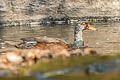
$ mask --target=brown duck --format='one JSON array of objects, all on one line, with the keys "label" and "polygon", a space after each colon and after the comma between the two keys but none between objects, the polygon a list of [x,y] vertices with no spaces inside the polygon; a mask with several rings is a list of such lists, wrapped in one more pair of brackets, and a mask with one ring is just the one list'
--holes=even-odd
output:
[{"label": "brown duck", "polygon": [[21,43],[15,46],[18,48],[24,48],[22,49],[26,48],[30,48],[44,50],[49,50],[50,52],[50,53],[54,54],[58,54],[63,55],[64,52],[65,54],[65,56],[70,56],[66,54],[68,54],[68,51],[72,50],[73,47],[78,48],[82,47],[83,46],[84,46],[83,35],[82,36],[83,31],[87,29],[95,31],[96,29],[87,23],[83,21],[81,21],[75,26],[74,33],[74,43],[71,47],[68,43],[67,45],[67,42],[61,39],[55,38],[43,37],[29,38],[22,38],[23,42],[24,43]]}]

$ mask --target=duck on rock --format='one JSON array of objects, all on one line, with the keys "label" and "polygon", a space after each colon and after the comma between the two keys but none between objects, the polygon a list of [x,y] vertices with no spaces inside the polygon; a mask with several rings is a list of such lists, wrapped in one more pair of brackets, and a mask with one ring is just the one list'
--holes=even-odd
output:
[{"label": "duck on rock", "polygon": [[[28,38],[22,38],[23,42],[24,43],[21,43],[15,46],[18,48],[26,49],[24,48],[30,49],[28,48],[33,49],[47,50],[48,49],[50,53],[57,54],[58,54],[58,53],[63,55],[63,53],[69,54],[68,50],[69,51],[73,50],[73,48],[76,49],[76,48],[80,48],[84,46],[83,35],[83,31],[87,29],[95,31],[97,29],[91,26],[91,25],[84,21],[80,21],[75,25],[74,34],[74,44],[72,45],[70,45],[65,41],[61,39],[57,38],[42,37]],[[72,51],[73,53],[75,52],[73,51]],[[68,56],[67,54],[66,56]]]},{"label": "duck on rock", "polygon": [[[74,42],[73,46],[70,45],[65,41],[61,39],[57,38],[42,37],[28,38],[22,38],[22,43],[16,45],[16,47],[19,49],[13,48],[15,49],[7,49],[6,51],[6,49],[1,52],[0,53],[1,53],[0,60],[0,68],[4,68],[4,69],[8,68],[12,68],[13,69],[12,65],[20,65],[24,66],[25,65],[29,65],[29,61],[30,63],[30,65],[32,65],[31,60],[33,63],[39,60],[44,60],[44,61],[48,59],[54,58],[58,56],[69,57],[69,56],[78,55],[84,55],[82,56],[91,54],[93,55],[97,53],[93,50],[89,49],[84,49],[84,53],[80,48],[84,46],[83,36],[82,33],[85,29],[89,29],[95,31],[96,29],[92,27],[92,26],[87,23],[83,21],[81,21],[75,26],[74,35]],[[13,45],[17,43],[6,41],[8,42],[4,42],[10,44],[8,45]]]}]

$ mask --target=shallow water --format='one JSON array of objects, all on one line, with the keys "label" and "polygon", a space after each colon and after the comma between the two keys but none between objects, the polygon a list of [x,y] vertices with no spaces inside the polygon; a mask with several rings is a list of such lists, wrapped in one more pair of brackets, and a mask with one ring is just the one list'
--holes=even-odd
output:
[{"label": "shallow water", "polygon": [[[102,57],[94,56],[95,57],[86,56],[84,57],[73,57],[64,59],[58,58],[45,63],[43,62],[38,63],[35,65],[26,69],[29,72],[23,72],[22,74],[18,75],[11,75],[9,74],[13,74],[9,72],[8,74],[4,75],[1,76],[0,79],[5,80],[9,79],[12,80],[12,79],[16,80],[20,79],[25,80],[72,80],[76,79],[81,80],[81,79],[88,80],[88,79],[93,80],[117,80],[115,79],[119,80],[120,68],[120,57]],[[2,76],[6,76],[7,77],[2,77]],[[7,76],[8,75],[10,76]]]},{"label": "shallow water", "polygon": [[[119,80],[120,68],[120,57],[97,57],[87,56],[85,57],[74,57],[66,59],[62,59],[60,58],[53,60],[52,60],[49,62],[44,63],[39,63],[33,66],[26,69],[22,71],[21,71],[20,75],[16,75],[11,72],[12,71],[7,71],[1,70],[0,73],[0,80],[22,80],[66,80],[109,80]],[[20,40],[20,38],[27,37],[35,37],[44,36],[61,38],[65,40],[69,43],[73,43],[73,39],[74,35],[73,34],[74,30],[73,26],[63,25],[52,26],[48,25],[39,25],[37,26],[26,26],[6,27],[0,27],[0,38],[4,40],[16,41],[16,42]],[[94,26],[99,30],[94,32],[88,31],[89,30],[84,31],[84,35],[85,45],[86,45],[97,50],[99,53],[114,52],[119,53],[120,41],[119,43],[120,37],[119,39],[120,35],[119,29],[120,31],[119,23],[106,23],[102,24],[91,24]]]},{"label": "shallow water", "polygon": [[53,25],[38,25],[34,26],[23,26],[9,27],[0,27],[0,38],[4,39],[5,40],[12,40],[16,41],[20,39],[20,38],[27,37],[36,37],[43,36],[54,37],[61,38],[67,41],[68,43],[73,42],[73,31],[74,31],[73,27],[71,27],[67,25],[68,26],[64,25],[63,26],[59,25],[55,26]]},{"label": "shallow water", "polygon": [[[19,38],[28,37],[34,37],[45,36],[59,38],[63,39],[67,42],[69,43],[73,43],[74,41],[74,33],[73,35],[74,31],[74,26],[66,25],[38,25],[30,26],[26,25],[26,26],[7,27],[0,27],[0,39],[6,40],[17,41],[17,42],[21,39]],[[85,46],[87,46],[93,48],[99,52],[97,53],[114,53],[112,52],[117,53],[120,51],[120,30],[119,32],[120,28],[120,23],[96,23],[98,24],[93,24],[91,25],[98,29],[96,30],[98,31],[95,31],[85,30],[83,35]]]}]

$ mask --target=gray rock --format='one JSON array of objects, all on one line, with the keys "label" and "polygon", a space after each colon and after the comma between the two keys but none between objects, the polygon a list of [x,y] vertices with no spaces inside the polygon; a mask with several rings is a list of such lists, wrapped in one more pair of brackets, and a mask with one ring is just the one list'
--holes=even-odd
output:
[{"label": "gray rock", "polygon": [[0,11],[7,11],[7,6],[4,0],[0,0]]}]

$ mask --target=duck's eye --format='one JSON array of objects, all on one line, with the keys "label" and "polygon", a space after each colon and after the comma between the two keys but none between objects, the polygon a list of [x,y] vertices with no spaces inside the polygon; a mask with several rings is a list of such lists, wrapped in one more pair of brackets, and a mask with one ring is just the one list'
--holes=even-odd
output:
[{"label": "duck's eye", "polygon": [[83,25],[87,23],[83,22],[82,25],[83,23]]}]

